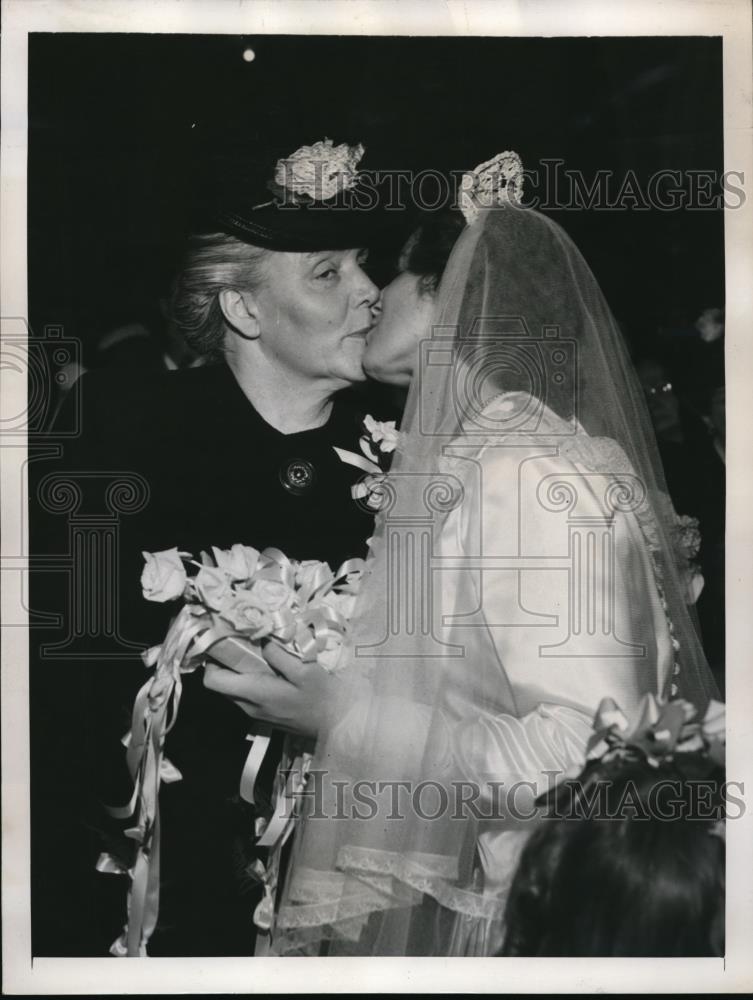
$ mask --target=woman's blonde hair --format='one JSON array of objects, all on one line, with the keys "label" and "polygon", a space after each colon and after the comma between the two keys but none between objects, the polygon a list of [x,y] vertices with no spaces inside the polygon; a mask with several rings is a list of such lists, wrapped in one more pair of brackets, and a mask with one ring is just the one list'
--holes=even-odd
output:
[{"label": "woman's blonde hair", "polygon": [[263,280],[265,263],[270,251],[246,243],[230,235],[221,232],[192,237],[183,268],[176,281],[170,309],[171,317],[194,351],[210,360],[217,360],[223,353],[227,325],[219,301],[220,293],[227,288],[250,291],[256,290]]}]

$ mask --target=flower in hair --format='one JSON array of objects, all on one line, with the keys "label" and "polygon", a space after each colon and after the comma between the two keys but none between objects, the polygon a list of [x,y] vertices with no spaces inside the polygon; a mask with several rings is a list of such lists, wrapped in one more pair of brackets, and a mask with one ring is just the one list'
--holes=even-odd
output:
[{"label": "flower in hair", "polygon": [[524,172],[520,156],[515,151],[504,151],[487,161],[478,165],[475,169],[462,175],[459,199],[459,206],[469,226],[477,220],[481,208],[489,208],[505,202],[518,203],[522,195]]},{"label": "flower in hair", "polygon": [[698,554],[701,543],[701,536],[699,528],[699,522],[697,518],[687,515],[679,515],[677,518],[677,529],[679,536],[679,542],[688,559],[694,559]]},{"label": "flower in hair", "polygon": [[289,156],[278,160],[275,169],[273,187],[294,201],[326,201],[353,187],[358,179],[357,165],[364,153],[363,145],[352,146],[345,144],[334,146],[332,139],[325,138],[311,146],[302,146]]}]

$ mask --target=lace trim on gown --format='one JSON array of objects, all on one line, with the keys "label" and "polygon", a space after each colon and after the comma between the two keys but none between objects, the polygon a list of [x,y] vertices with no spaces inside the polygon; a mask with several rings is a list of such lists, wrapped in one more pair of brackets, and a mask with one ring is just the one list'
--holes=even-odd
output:
[{"label": "lace trim on gown", "polygon": [[451,885],[451,878],[456,877],[457,863],[455,858],[436,856],[410,857],[368,848],[347,846],[340,849],[337,859],[338,878],[334,879],[331,873],[319,873],[310,869],[300,869],[289,892],[289,904],[281,909],[277,923],[279,929],[338,925],[338,936],[350,937],[350,932],[359,932],[363,922],[354,919],[373,912],[418,904],[423,894],[428,894],[443,906],[471,918],[486,920],[501,919],[504,904],[493,896],[483,895],[480,891]]}]

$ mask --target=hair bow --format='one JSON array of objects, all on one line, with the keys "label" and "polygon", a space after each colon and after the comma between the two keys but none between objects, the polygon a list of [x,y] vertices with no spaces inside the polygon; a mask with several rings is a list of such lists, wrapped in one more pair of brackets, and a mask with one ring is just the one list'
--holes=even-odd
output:
[{"label": "hair bow", "polygon": [[606,762],[616,758],[626,759],[644,757],[649,765],[657,768],[663,762],[672,760],[676,754],[697,753],[707,757],[715,764],[723,768],[725,759],[725,705],[712,699],[702,720],[696,720],[697,708],[691,703],[682,699],[665,702],[647,693],[629,718],[612,698],[603,698],[597,710],[593,725],[594,732],[587,745],[586,752],[588,761],[600,760]]}]

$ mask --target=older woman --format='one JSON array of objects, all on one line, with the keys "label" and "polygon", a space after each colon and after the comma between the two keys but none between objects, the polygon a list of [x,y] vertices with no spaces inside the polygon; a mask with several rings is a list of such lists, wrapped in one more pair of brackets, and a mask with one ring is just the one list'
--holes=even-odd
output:
[{"label": "older woman", "polygon": [[[373,517],[352,499],[351,487],[360,473],[339,459],[334,447],[357,452],[363,414],[335,394],[364,379],[362,359],[379,292],[362,267],[377,215],[357,209],[357,166],[363,147],[335,146],[328,140],[261,167],[259,180],[228,188],[191,241],[174,303],[175,316],[191,346],[217,363],[135,381],[115,374],[87,375],[82,384],[84,431],[65,456],[65,468],[71,475],[126,471],[140,475],[150,496],[144,509],[122,520],[119,544],[119,637],[131,644],[132,659],[118,658],[83,669],[78,685],[70,670],[58,681],[40,665],[36,711],[41,783],[55,752],[41,730],[74,692],[74,713],[87,709],[83,746],[70,748],[74,761],[81,753],[83,781],[105,803],[120,804],[130,795],[119,740],[126,728],[133,695],[144,679],[137,649],[161,641],[169,618],[164,606],[143,602],[138,584],[143,552],[177,548],[195,553],[240,542],[260,548],[276,546],[293,558],[326,560],[333,565],[364,553]],[[179,720],[171,736],[170,758],[184,778],[164,788],[162,817],[163,885],[160,917],[149,952],[156,955],[240,955],[253,953],[253,895],[249,896],[253,814],[237,797],[239,778],[248,749],[246,719],[230,701],[203,689],[200,678],[190,676],[184,689]],[[64,953],[105,953],[124,917],[125,878],[120,894],[103,875],[104,887],[83,905],[92,918],[73,934],[62,919],[47,931]],[[83,864],[93,867],[100,845],[80,833],[77,819],[62,818]],[[130,842],[112,830],[108,853],[116,858]],[[37,785],[36,799],[57,801],[56,790]],[[49,883],[39,887],[38,907],[51,906]],[[53,844],[42,837],[38,857],[49,857]],[[45,935],[36,953],[51,954]],[[89,761],[96,761],[96,776],[89,779]],[[106,906],[101,894],[113,892]]]}]

